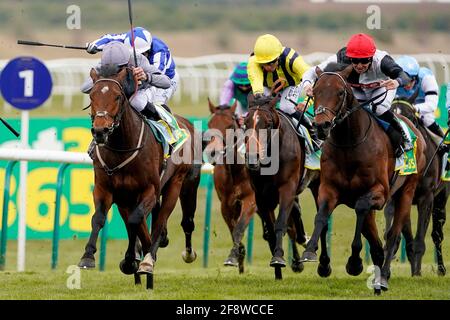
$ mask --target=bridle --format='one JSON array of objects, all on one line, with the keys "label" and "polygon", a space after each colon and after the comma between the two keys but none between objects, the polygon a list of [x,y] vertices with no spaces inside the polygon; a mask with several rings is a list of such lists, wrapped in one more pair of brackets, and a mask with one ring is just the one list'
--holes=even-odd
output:
[{"label": "bridle", "polygon": [[[344,96],[337,111],[331,109],[326,107],[320,106],[315,110],[315,115],[316,115],[328,112],[332,114],[331,125],[330,131],[338,124],[340,124],[350,115],[357,110],[361,109],[361,105],[356,103],[355,107],[349,109],[347,106],[353,105],[355,99],[353,94],[348,91],[352,90],[349,86],[347,82],[342,76],[342,75],[336,72],[323,72],[318,78],[314,85],[315,86],[321,77],[325,74],[337,76],[344,85]],[[337,144],[328,139],[328,142],[335,147],[348,148],[352,148],[366,141],[373,121],[371,116],[368,115],[370,121],[367,129],[362,139],[352,144]],[[347,99],[349,93],[352,98],[351,102],[347,105]],[[379,97],[374,98],[369,100],[372,101]]]},{"label": "bridle", "polygon": [[[145,122],[142,116],[137,112],[141,120],[141,128],[137,145],[135,148],[127,149],[123,150],[110,147],[105,144],[103,147],[115,152],[125,153],[130,152],[134,152],[129,157],[113,168],[109,168],[104,160],[101,155],[98,144],[95,146],[97,157],[103,168],[108,175],[112,175],[116,171],[122,168],[132,161],[138,154],[144,145],[143,140],[145,128]],[[104,81],[113,82],[119,87],[121,95],[121,99],[119,102],[119,106],[120,110],[116,115],[112,116],[106,111],[97,111],[95,115],[91,115],[92,126],[95,118],[100,117],[110,117],[113,121],[110,127],[107,127],[107,132],[105,133],[109,136],[113,132],[115,128],[119,127],[121,121],[126,108],[125,104],[129,100],[127,99],[121,83],[114,79],[106,78],[102,78],[95,81],[94,86],[98,83]]]},{"label": "bridle", "polygon": [[[315,111],[315,115],[317,115],[328,112],[332,114],[333,116],[331,120],[331,129],[335,128],[335,125],[343,122],[350,114],[359,109],[360,106],[358,105],[353,108],[349,109],[347,107],[347,99],[349,92],[352,89],[348,85],[347,81],[340,74],[336,72],[323,72],[318,78],[313,87],[315,87],[320,78],[325,74],[337,76],[344,85],[344,94],[343,98],[340,103],[340,105],[337,111],[331,109],[323,106],[319,106]],[[349,105],[352,106],[355,97],[351,94],[352,99]]]},{"label": "bridle", "polygon": [[[223,150],[219,151],[219,154],[223,155],[227,154],[229,148],[232,149],[237,145],[239,141],[237,141],[231,146],[227,144],[226,139],[223,135],[220,135],[220,137],[216,137],[216,138],[220,138],[222,140]],[[233,129],[235,131],[240,128],[239,124],[238,123],[238,119],[234,113],[231,116],[233,124],[233,127],[229,129]],[[219,115],[215,112],[211,117],[210,121],[214,116]],[[219,108],[219,111],[223,111],[224,110]],[[220,114],[224,115],[224,113],[222,113]],[[229,128],[225,129],[228,130],[228,129]]]},{"label": "bridle", "polygon": [[120,124],[120,122],[125,111],[124,103],[122,102],[127,99],[126,98],[122,84],[116,80],[107,78],[102,78],[95,81],[94,86],[98,83],[101,82],[113,82],[119,87],[121,95],[121,100],[119,103],[120,109],[118,113],[116,115],[112,116],[106,110],[102,111],[98,111],[94,114],[91,114],[91,119],[92,125],[96,117],[102,118],[105,118],[110,117],[113,121],[110,127],[107,127],[108,132],[107,133],[108,137]]}]

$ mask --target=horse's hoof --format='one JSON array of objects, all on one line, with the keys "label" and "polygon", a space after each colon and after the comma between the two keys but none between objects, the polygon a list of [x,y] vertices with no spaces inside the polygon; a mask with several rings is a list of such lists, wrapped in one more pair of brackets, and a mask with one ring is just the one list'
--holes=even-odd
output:
[{"label": "horse's hoof", "polygon": [[189,252],[185,250],[185,251],[182,252],[182,257],[185,263],[191,263],[196,260],[197,256],[196,252],[193,250],[192,250]]},{"label": "horse's hoof", "polygon": [[317,254],[313,252],[304,251],[301,258],[300,259],[301,262],[316,262],[318,261]]},{"label": "horse's hoof", "polygon": [[437,272],[438,276],[445,276],[446,274],[446,269],[444,265],[438,265],[438,267]]},{"label": "horse's hoof", "polygon": [[413,277],[420,276],[418,277],[422,276],[421,271],[419,270],[415,270],[417,271],[412,272],[412,277]]},{"label": "horse's hoof", "polygon": [[286,267],[286,263],[285,260],[281,257],[273,257],[270,262],[270,266],[273,267]]},{"label": "horse's hoof", "polygon": [[238,267],[239,265],[238,260],[236,258],[232,257],[228,257],[224,262],[224,266]]},{"label": "horse's hoof", "polygon": [[381,289],[379,288],[374,288],[374,295],[379,296],[381,295]]},{"label": "horse's hoof", "polygon": [[82,258],[79,263],[78,266],[79,268],[86,269],[91,269],[95,268],[95,259],[93,258]]},{"label": "horse's hoof", "polygon": [[137,271],[138,274],[151,274],[153,273],[154,265],[154,261],[150,253],[147,253],[142,261],[142,262],[139,263],[139,268]]},{"label": "horse's hoof", "polygon": [[346,270],[348,274],[354,276],[358,276],[363,270],[363,266],[361,258],[358,258],[355,260],[350,257],[346,265]]},{"label": "horse's hoof", "polygon": [[134,259],[131,263],[126,261],[124,258],[120,263],[119,266],[121,272],[127,275],[130,275],[136,273],[138,269],[138,262],[135,260]]},{"label": "horse's hoof", "polygon": [[296,273],[301,273],[304,269],[304,264],[299,260],[293,260],[291,266],[292,271]]},{"label": "horse's hoof", "polygon": [[319,264],[317,270],[318,275],[323,278],[329,277],[331,275],[332,271],[332,269],[330,265],[329,264],[325,265]]},{"label": "horse's hoof", "polygon": [[388,291],[389,287],[388,285],[388,281],[387,278],[383,277],[381,277],[380,282],[380,286],[381,290],[386,291]]},{"label": "horse's hoof", "polygon": [[169,243],[169,239],[168,237],[164,237],[164,238],[160,240],[159,247],[159,248],[163,248],[167,247]]}]

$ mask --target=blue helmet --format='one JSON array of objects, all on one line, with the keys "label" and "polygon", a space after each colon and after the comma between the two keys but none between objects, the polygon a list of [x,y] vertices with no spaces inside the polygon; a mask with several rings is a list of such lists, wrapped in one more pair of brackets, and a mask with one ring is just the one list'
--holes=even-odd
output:
[{"label": "blue helmet", "polygon": [[419,73],[420,67],[417,61],[414,57],[404,55],[404,56],[399,57],[396,61],[399,66],[411,77],[417,77]]},{"label": "blue helmet", "polygon": [[[150,50],[152,42],[152,37],[151,33],[147,30],[141,27],[136,27],[132,30],[134,30],[134,45],[137,53],[143,53],[149,50]],[[133,48],[133,36],[129,30],[124,40],[124,44],[129,48]]]}]

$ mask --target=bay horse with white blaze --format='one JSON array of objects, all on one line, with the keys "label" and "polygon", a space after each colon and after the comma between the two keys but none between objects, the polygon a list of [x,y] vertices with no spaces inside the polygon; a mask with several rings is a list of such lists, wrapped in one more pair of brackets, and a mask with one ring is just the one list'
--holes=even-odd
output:
[{"label": "bay horse with white blaze", "polygon": [[[320,182],[318,197],[319,210],[316,214],[313,233],[302,257],[302,261],[317,261],[316,253],[319,237],[336,205],[344,204],[356,211],[356,224],[354,238],[352,244],[352,253],[345,268],[350,275],[359,275],[364,268],[359,254],[362,248],[361,233],[369,240],[371,256],[374,264],[382,274],[375,277],[374,288],[375,294],[380,294],[382,290],[387,290],[391,261],[398,246],[398,239],[403,226],[410,222],[410,211],[413,197],[421,173],[425,166],[425,143],[421,134],[407,119],[402,117],[417,136],[416,158],[417,162],[417,173],[395,178],[395,159],[391,143],[387,135],[369,112],[361,107],[355,98],[347,79],[352,70],[352,66],[344,66],[336,64],[329,64],[324,72],[317,68],[318,79],[313,88],[315,120],[320,138],[325,140],[322,148]],[[391,197],[395,205],[395,210],[393,223],[387,235],[386,257],[378,234],[375,219],[375,210],[380,210]],[[321,259],[326,252],[321,251],[320,265],[326,263],[328,259]]]},{"label": "bay horse with white blaze", "polygon": [[[249,112],[245,120],[245,126],[251,135],[246,138],[246,150],[247,160],[251,181],[255,194],[258,211],[267,228],[269,246],[273,256],[270,262],[270,266],[275,268],[275,279],[282,279],[281,268],[286,266],[283,247],[283,236],[287,232],[289,220],[292,219],[297,234],[296,239],[299,244],[304,244],[306,241],[299,209],[295,204],[296,198],[306,187],[310,188],[316,200],[319,172],[305,169],[305,144],[299,138],[289,120],[284,115],[280,115],[276,109],[276,104],[279,100],[279,96],[271,97],[265,97],[255,100],[253,94],[248,97],[249,105]],[[303,266],[294,240],[293,247],[293,260],[303,271]],[[279,204],[279,213],[275,220],[275,209]]]},{"label": "bay horse with white blaze", "polygon": [[[157,141],[146,119],[131,106],[128,99],[136,91],[136,82],[130,69],[126,68],[117,73],[117,67],[102,69],[99,75],[93,68],[90,74],[94,84],[90,94],[91,104],[92,133],[96,144],[94,162],[95,184],[93,193],[95,212],[92,218],[92,231],[79,265],[83,268],[92,268],[96,266],[94,257],[98,235],[105,222],[107,213],[114,202],[116,204],[127,229],[129,244],[124,258],[119,265],[122,273],[135,275],[135,283],[140,283],[139,274],[148,274],[147,288],[152,288],[152,276],[158,248],[168,245],[167,232],[167,220],[174,208],[179,196],[183,213],[182,224],[186,240],[186,250],[183,254],[183,259],[187,262],[191,262],[197,258],[191,244],[191,236],[194,229],[194,217],[196,206],[196,195],[200,177],[201,164],[195,164],[193,158],[195,154],[193,139],[195,133],[192,125],[185,119],[177,116],[180,125],[190,132],[190,139],[166,161],[162,146]],[[140,254],[134,251],[139,238],[144,258],[140,263]],[[147,224],[146,218],[152,211],[152,230],[150,235]],[[184,156],[183,161],[176,163],[173,159]]]}]

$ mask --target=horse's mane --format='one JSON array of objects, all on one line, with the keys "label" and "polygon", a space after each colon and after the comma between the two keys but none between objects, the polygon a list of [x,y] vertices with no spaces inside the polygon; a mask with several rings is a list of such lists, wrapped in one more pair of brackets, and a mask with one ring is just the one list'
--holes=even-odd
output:
[{"label": "horse's mane", "polygon": [[327,65],[323,71],[326,72],[336,72],[344,70],[347,66],[348,68],[348,64],[333,62],[332,62],[328,64]]},{"label": "horse's mane", "polygon": [[253,100],[250,102],[249,100],[249,106],[260,106],[268,104],[272,101],[273,97],[269,96],[266,96],[262,97],[257,99],[259,100]]},{"label": "horse's mane", "polygon": [[101,66],[98,73],[100,77],[108,78],[118,74],[120,70],[120,69],[119,65],[115,64],[106,64]]}]

